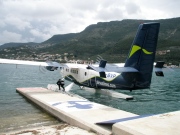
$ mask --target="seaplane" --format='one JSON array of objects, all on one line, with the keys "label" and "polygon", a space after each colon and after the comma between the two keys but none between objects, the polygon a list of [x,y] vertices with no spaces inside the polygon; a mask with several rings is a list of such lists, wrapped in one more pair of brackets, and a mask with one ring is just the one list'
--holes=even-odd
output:
[{"label": "seaplane", "polygon": [[47,70],[52,71],[56,71],[54,70],[60,69],[60,73],[64,78],[66,80],[70,81],[74,84],[78,85],[82,89],[92,89],[96,92],[98,92],[116,97],[118,92],[114,92],[118,89],[124,90],[128,90],[132,91],[133,90],[146,89],[150,88],[151,81],[153,70],[157,76],[164,76],[162,70],[164,62],[160,61],[155,63],[155,57],[158,38],[160,23],[156,22],[151,22],[149,23],[143,23],[139,25],[136,35],[133,41],[128,55],[125,63],[107,63],[107,61],[103,59],[99,59],[99,63],[91,64],[65,63],[50,62],[46,62],[28,61],[20,60],[0,59],[0,63],[11,64],[20,64],[29,65],[44,66]]}]

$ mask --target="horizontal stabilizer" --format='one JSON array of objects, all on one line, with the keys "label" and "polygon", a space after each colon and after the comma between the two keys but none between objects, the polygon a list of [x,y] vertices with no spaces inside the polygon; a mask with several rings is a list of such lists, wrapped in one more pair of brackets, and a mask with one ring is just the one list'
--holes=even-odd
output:
[{"label": "horizontal stabilizer", "polygon": [[165,62],[163,61],[158,61],[155,66],[157,68],[163,68],[163,66]]},{"label": "horizontal stabilizer", "polygon": [[[91,69],[96,71],[99,72],[100,77],[105,78],[106,78],[106,73],[105,72],[117,72],[115,70],[113,71],[113,68],[109,69],[100,67],[96,67],[91,65],[88,65],[87,69]],[[136,69],[131,67],[119,67],[118,70],[118,72],[140,72]]]}]

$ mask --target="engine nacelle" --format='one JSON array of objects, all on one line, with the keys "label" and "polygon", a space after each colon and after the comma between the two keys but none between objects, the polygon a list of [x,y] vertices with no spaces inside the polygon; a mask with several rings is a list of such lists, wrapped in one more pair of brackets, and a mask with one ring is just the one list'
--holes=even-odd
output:
[{"label": "engine nacelle", "polygon": [[58,69],[58,67],[52,66],[46,66],[45,68],[50,71],[53,71]]}]

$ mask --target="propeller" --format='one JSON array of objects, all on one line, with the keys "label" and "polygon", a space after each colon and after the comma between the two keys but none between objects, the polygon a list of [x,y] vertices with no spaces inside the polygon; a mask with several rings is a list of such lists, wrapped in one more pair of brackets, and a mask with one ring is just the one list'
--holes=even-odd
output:
[{"label": "propeller", "polygon": [[65,87],[65,91],[67,92],[71,91],[73,86],[74,86],[74,83],[70,83],[69,85]]},{"label": "propeller", "polygon": [[39,67],[39,71],[44,74],[47,70],[45,67],[40,65]]},{"label": "propeller", "polygon": [[96,59],[96,63],[100,63],[101,60],[103,60],[102,56],[98,55]]}]

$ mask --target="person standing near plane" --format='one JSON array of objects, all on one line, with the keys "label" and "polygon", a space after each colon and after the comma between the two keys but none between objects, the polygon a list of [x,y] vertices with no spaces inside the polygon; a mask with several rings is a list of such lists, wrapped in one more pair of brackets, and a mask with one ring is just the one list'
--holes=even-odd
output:
[{"label": "person standing near plane", "polygon": [[60,79],[57,81],[57,84],[59,88],[60,91],[62,86],[63,90],[64,91],[65,91],[64,84],[64,80]]}]

